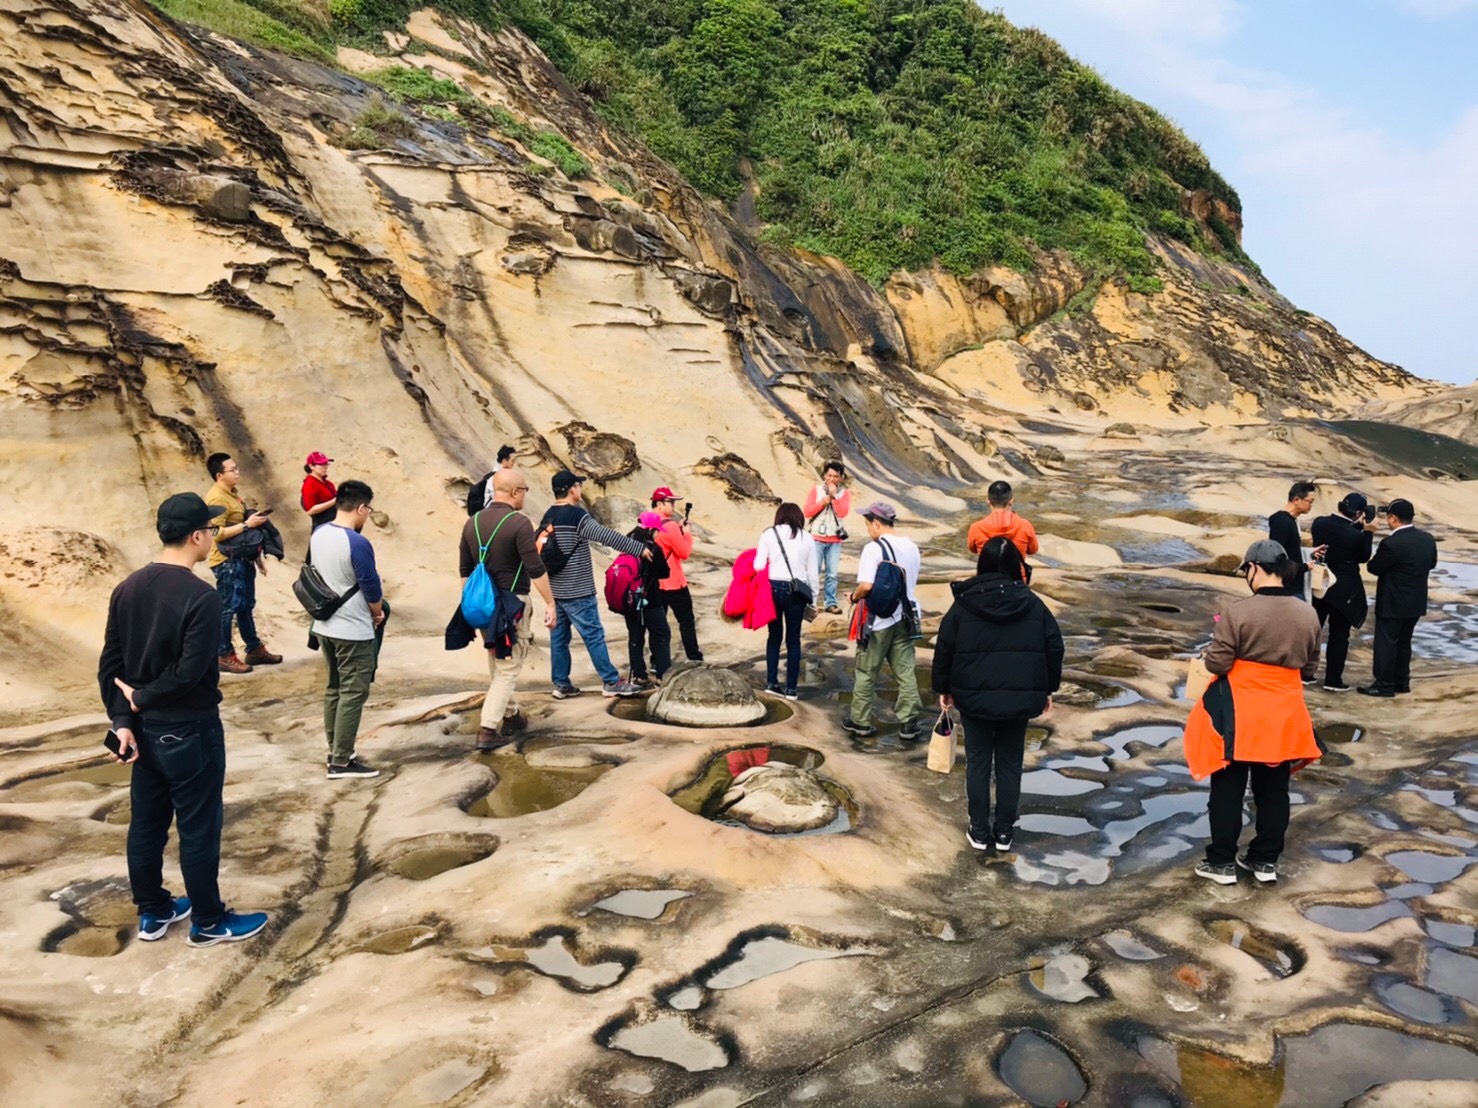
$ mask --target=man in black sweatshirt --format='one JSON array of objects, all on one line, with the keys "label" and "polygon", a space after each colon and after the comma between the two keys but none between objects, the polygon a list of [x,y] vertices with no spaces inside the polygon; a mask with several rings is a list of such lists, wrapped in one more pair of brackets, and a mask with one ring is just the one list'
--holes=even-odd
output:
[{"label": "man in black sweatshirt", "polygon": [[[140,938],[146,942],[164,938],[171,924],[193,916],[188,945],[208,946],[250,938],[266,926],[266,913],[237,914],[223,905],[218,888],[225,757],[217,663],[222,603],[218,592],[193,572],[210,554],[221,510],[192,492],[171,496],[159,506],[156,527],[163,546],[159,559],[127,577],[111,595],[104,645],[99,664],[99,687],[120,746],[116,760],[133,765],[127,857],[132,894],[140,916]],[[174,898],[163,886],[163,853],[171,821],[177,822],[181,869],[188,897]]]}]

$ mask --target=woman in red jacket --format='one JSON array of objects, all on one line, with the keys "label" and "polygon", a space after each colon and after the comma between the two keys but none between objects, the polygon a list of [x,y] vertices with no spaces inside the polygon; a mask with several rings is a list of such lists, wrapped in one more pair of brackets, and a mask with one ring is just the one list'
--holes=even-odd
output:
[{"label": "woman in red jacket", "polygon": [[314,451],[307,456],[304,467],[305,476],[301,492],[301,503],[304,510],[309,515],[313,530],[335,518],[337,493],[335,484],[327,476],[329,464],[333,461],[320,451]]}]

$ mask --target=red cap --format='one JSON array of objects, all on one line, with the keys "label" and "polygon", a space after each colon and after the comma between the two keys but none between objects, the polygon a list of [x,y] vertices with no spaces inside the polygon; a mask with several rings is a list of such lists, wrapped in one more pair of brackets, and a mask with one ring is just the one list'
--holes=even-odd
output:
[{"label": "red cap", "polygon": [[333,459],[330,458],[321,451],[314,451],[307,456],[306,461],[306,465],[326,465],[332,463]]},{"label": "red cap", "polygon": [[650,498],[652,502],[660,502],[670,500],[675,501],[679,499],[679,495],[665,485],[654,490]]}]

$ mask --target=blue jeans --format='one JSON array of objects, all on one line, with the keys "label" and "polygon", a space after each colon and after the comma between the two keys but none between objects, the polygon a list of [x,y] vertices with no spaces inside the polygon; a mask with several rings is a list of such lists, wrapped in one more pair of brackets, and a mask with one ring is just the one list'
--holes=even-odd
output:
[{"label": "blue jeans", "polygon": [[817,545],[824,595],[821,607],[837,606],[837,595],[840,559],[842,543],[817,541]]},{"label": "blue jeans", "polygon": [[787,692],[795,690],[799,679],[802,657],[801,635],[804,624],[803,615],[808,604],[804,598],[793,593],[788,582],[771,582],[773,602],[778,616],[768,625],[766,649],[766,686],[777,685],[782,638],[786,649],[786,679],[784,687]]},{"label": "blue jeans", "polygon": [[163,854],[172,820],[177,826],[180,866],[195,925],[206,929],[219,923],[226,912],[217,888],[223,813],[222,794],[226,762],[222,724],[218,717],[171,723],[144,722],[135,734],[140,754],[132,769],[130,790],[131,816],[127,839],[127,863],[133,898],[140,914],[171,915],[173,898],[163,884]]},{"label": "blue jeans", "polygon": [[620,674],[609,658],[597,597],[592,595],[578,600],[556,600],[556,623],[550,634],[551,674],[553,684],[557,687],[570,684],[571,660],[571,627],[577,630],[603,683],[614,684],[620,681]]},{"label": "blue jeans", "polygon": [[223,657],[234,652],[232,637],[232,621],[234,616],[239,627],[246,651],[251,651],[262,646],[254,621],[256,567],[254,562],[231,559],[213,568],[222,604],[221,631],[218,653]]}]

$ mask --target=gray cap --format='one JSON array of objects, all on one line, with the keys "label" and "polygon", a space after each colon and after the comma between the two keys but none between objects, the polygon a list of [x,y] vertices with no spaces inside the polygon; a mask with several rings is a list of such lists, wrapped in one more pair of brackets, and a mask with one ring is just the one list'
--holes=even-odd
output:
[{"label": "gray cap", "polygon": [[1288,557],[1287,552],[1281,544],[1271,539],[1262,539],[1254,542],[1248,548],[1241,567],[1243,569],[1252,564],[1268,567],[1280,560]]},{"label": "gray cap", "polygon": [[897,514],[894,506],[886,502],[880,500],[872,503],[861,513],[864,518],[877,520],[890,526],[896,524]]}]

